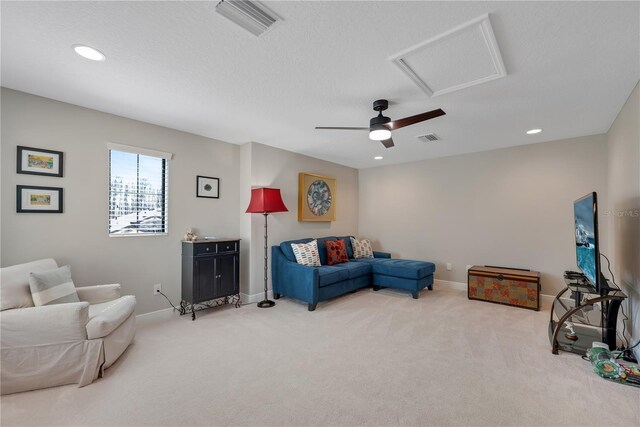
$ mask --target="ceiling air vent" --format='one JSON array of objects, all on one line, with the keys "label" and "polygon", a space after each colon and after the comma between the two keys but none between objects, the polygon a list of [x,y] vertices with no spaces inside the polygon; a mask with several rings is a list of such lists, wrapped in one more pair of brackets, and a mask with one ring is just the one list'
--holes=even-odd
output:
[{"label": "ceiling air vent", "polygon": [[258,2],[246,0],[221,0],[216,7],[216,11],[228,19],[257,36],[261,35],[273,26],[280,18],[270,11],[263,5]]},{"label": "ceiling air vent", "polygon": [[429,134],[422,135],[417,137],[421,142],[426,142],[439,141],[440,139],[438,136],[433,133],[429,133]]}]

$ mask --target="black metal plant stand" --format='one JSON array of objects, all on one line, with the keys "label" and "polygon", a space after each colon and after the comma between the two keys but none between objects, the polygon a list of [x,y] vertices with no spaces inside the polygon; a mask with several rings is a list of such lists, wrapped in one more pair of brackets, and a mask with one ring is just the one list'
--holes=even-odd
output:
[{"label": "black metal plant stand", "polygon": [[195,312],[228,304],[234,304],[236,308],[240,308],[241,304],[240,293],[232,295],[198,303],[192,303],[182,300],[180,303],[179,313],[181,316],[191,312],[192,320],[195,320],[196,317]]}]

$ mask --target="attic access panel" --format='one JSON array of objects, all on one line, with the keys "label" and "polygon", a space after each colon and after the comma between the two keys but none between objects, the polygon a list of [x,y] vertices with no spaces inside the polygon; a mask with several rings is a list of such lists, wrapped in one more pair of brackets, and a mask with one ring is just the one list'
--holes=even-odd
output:
[{"label": "attic access panel", "polygon": [[506,76],[506,71],[489,18],[488,13],[407,49],[389,58],[396,65],[421,89],[430,97],[444,94],[480,84]]}]

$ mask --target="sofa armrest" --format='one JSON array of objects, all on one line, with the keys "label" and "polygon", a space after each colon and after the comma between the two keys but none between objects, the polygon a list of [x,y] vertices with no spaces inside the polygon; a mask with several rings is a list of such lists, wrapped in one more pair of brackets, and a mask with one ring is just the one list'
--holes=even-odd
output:
[{"label": "sofa armrest", "polygon": [[104,285],[99,285],[82,287],[76,288],[77,293],[80,300],[88,302],[91,304],[95,304],[114,300],[120,298],[121,294],[121,284],[106,284]]},{"label": "sofa armrest", "polygon": [[83,340],[87,339],[86,325],[88,321],[89,302],[78,302],[7,310],[0,313],[1,348],[20,347]]},{"label": "sofa armrest", "polygon": [[273,292],[310,303],[318,303],[319,274],[317,267],[305,266],[288,260],[282,252],[279,246],[272,246],[272,284]]},{"label": "sofa armrest", "polygon": [[373,250],[373,254],[374,258],[391,258],[391,254],[386,252],[374,251]]}]

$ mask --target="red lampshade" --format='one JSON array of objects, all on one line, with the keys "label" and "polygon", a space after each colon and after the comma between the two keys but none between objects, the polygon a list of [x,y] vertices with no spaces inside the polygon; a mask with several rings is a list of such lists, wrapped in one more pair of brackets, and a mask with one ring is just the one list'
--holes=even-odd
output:
[{"label": "red lampshade", "polygon": [[245,213],[263,213],[284,212],[288,211],[281,197],[280,189],[268,188],[257,188],[252,190],[250,203]]}]

